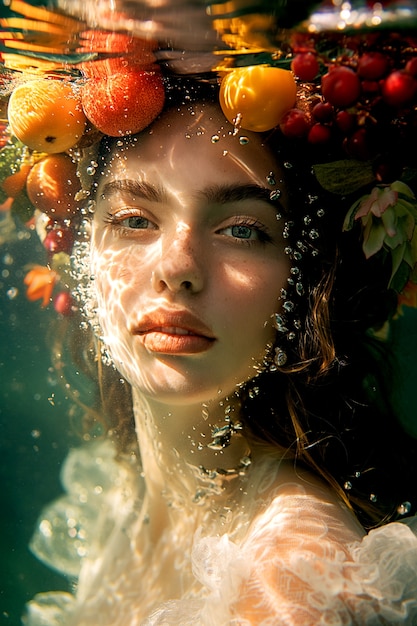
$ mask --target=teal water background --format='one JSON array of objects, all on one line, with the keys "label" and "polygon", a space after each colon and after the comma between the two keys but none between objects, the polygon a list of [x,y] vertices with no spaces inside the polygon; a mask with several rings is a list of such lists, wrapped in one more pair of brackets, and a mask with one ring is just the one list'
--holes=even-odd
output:
[{"label": "teal water background", "polygon": [[75,438],[70,433],[68,414],[71,403],[55,379],[51,364],[47,338],[50,325],[56,315],[48,309],[41,309],[39,301],[32,304],[26,300],[23,279],[28,263],[44,263],[43,249],[37,237],[33,236],[29,239],[19,239],[0,245],[0,478],[1,492],[0,525],[0,624],[15,626],[21,623],[20,617],[25,603],[37,592],[67,588],[66,580],[43,565],[29,552],[28,544],[42,507],[60,493],[59,473],[61,464]]}]

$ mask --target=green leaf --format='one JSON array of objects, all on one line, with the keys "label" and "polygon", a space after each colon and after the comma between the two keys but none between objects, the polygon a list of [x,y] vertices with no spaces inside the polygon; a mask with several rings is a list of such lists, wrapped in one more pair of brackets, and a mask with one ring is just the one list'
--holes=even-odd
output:
[{"label": "green leaf", "polygon": [[382,248],[386,233],[384,228],[380,220],[376,221],[369,222],[365,229],[364,233],[363,250],[365,254],[366,258],[369,258],[378,252]]},{"label": "green leaf", "polygon": [[396,272],[392,276],[389,283],[388,287],[395,290],[397,293],[401,293],[409,279],[410,275],[410,267],[403,260],[400,264]]},{"label": "green leaf", "polygon": [[314,173],[320,185],[326,190],[339,195],[347,195],[373,182],[375,178],[371,162],[366,162],[345,159],[328,163],[318,164],[313,166]]},{"label": "green leaf", "polygon": [[345,217],[343,225],[343,231],[348,231],[352,229],[355,222],[355,216],[359,208],[361,200],[358,200],[351,206],[348,212]]}]

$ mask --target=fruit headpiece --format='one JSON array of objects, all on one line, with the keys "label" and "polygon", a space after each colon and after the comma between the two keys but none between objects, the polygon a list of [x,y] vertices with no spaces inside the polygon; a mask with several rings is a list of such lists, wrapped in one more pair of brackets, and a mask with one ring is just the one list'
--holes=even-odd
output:
[{"label": "fruit headpiece", "polygon": [[[244,54],[225,52],[202,78],[218,85],[219,102],[225,116],[238,131],[270,132],[277,129],[298,153],[308,156],[315,179],[324,191],[342,198],[352,198],[344,223],[345,231],[360,223],[365,255],[388,254],[393,258],[390,284],[400,295],[400,304],[417,305],[417,204],[413,189],[417,182],[417,35],[412,31],[371,30],[367,33],[318,31],[309,22],[293,30],[281,30],[274,45],[261,46],[258,38],[250,38],[253,15],[214,21],[217,33],[225,45],[244,48]],[[98,166],[92,155],[83,171],[79,170],[103,135],[118,137],[135,134],[147,127],[163,110],[171,72],[168,62],[166,73],[161,70],[164,60],[157,42],[121,32],[88,29],[84,23],[67,16],[13,1],[10,7],[24,16],[19,27],[32,31],[43,24],[51,39],[43,47],[23,38],[14,16],[3,20],[3,103],[7,113],[1,139],[0,164],[0,203],[5,216],[10,210],[38,231],[49,256],[46,267],[34,266],[25,278],[29,300],[41,299],[44,306],[48,305],[58,282],[69,283],[65,270],[80,221],[89,210],[88,179]],[[66,65],[54,54],[53,43],[69,33],[78,43]],[[65,288],[54,305],[62,313],[70,313],[74,305]],[[25,54],[10,53],[10,47],[20,48]]]}]

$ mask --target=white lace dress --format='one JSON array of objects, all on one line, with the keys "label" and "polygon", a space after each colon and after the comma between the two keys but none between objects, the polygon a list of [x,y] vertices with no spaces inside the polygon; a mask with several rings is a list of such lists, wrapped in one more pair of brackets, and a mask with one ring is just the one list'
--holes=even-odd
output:
[{"label": "white lace dress", "polygon": [[27,626],[300,626],[321,625],[325,626],[417,624],[417,517],[374,530],[365,536],[351,514],[321,485],[303,480],[291,480],[295,475],[285,471],[270,459],[256,469],[257,477],[248,484],[249,510],[213,512],[209,510],[201,516],[198,528],[185,514],[181,523],[155,541],[148,541],[143,489],[139,477],[133,481],[131,471],[116,462],[109,444],[101,443],[72,451],[66,461],[62,477],[66,494],[43,511],[32,544],[33,551],[46,563],[69,576],[74,582],[74,593],[54,592],[37,595],[29,605],[24,621]]}]

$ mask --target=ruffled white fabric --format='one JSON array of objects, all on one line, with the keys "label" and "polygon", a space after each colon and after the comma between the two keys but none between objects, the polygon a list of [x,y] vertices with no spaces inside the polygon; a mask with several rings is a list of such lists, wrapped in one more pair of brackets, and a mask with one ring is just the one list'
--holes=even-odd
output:
[{"label": "ruffled white fabric", "polygon": [[183,528],[162,538],[150,553],[138,539],[146,524],[140,509],[141,496],[129,471],[115,461],[108,443],[72,451],[65,465],[62,479],[68,493],[41,514],[32,548],[39,558],[78,581],[77,593],[40,594],[29,604],[25,624],[29,626],[341,626],[417,625],[417,518],[412,518],[374,530],[364,537],[350,514],[320,486],[299,482],[274,483],[276,471],[265,466],[258,482],[251,515],[221,533],[212,525],[203,525],[191,536],[185,519]]}]

